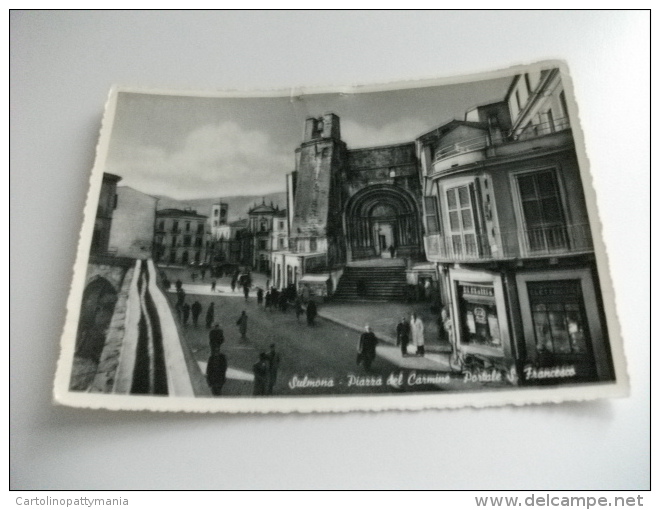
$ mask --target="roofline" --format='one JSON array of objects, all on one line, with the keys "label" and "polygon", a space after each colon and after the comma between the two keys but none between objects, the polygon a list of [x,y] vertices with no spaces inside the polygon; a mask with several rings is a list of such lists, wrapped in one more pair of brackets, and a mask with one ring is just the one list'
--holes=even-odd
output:
[{"label": "roofline", "polygon": [[413,145],[413,147],[415,143],[413,139],[413,141],[397,143],[384,145],[375,146],[363,147],[352,149],[347,149],[347,152],[353,152],[366,150],[383,149],[398,147],[406,145]]}]

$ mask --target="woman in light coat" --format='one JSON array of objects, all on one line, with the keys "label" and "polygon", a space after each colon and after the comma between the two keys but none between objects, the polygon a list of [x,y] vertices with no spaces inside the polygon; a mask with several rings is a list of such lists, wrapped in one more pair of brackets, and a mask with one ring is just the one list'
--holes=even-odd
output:
[{"label": "woman in light coat", "polygon": [[420,316],[418,318],[417,314],[413,313],[411,319],[410,327],[411,327],[412,338],[412,342],[417,348],[417,355],[424,356],[425,352],[424,345],[424,326]]}]

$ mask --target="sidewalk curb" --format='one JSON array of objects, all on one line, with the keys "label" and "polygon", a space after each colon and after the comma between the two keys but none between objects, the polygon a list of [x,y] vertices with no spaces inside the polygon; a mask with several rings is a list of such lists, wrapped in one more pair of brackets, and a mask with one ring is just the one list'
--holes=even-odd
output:
[{"label": "sidewalk curb", "polygon": [[[319,317],[329,321],[353,330],[357,332],[364,332],[364,327],[353,324],[338,318],[326,315],[321,311],[318,312]],[[389,335],[381,335],[377,335],[378,339],[386,342],[395,346],[396,346],[396,339]]]}]

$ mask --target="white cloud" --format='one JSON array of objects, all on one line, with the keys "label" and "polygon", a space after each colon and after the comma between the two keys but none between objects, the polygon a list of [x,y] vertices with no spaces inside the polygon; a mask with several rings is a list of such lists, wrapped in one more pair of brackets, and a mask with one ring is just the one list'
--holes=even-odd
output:
[{"label": "white cloud", "polygon": [[378,127],[360,124],[350,119],[342,119],[341,130],[342,138],[347,144],[349,149],[354,148],[368,147],[400,143],[411,142],[428,128],[426,124],[419,120],[408,118],[402,118],[394,122],[388,123]]},{"label": "white cloud", "polygon": [[179,149],[171,151],[155,146],[123,146],[114,153],[112,161],[108,162],[107,171],[123,177],[122,184],[129,185],[149,194],[167,195],[179,199],[247,194],[251,195],[285,190],[285,174],[293,170],[294,154],[292,149],[276,145],[266,133],[259,131],[247,131],[234,122],[223,122],[216,124],[203,126],[190,133]]}]

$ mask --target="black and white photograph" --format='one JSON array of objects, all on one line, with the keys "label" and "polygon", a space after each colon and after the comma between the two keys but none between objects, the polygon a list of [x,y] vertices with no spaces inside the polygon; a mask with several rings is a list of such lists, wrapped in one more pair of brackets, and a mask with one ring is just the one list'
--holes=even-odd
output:
[{"label": "black and white photograph", "polygon": [[299,507],[452,507],[557,506],[652,506],[650,428],[653,378],[652,239],[650,11],[634,10],[494,9],[363,9],[357,4],[288,10],[230,9],[142,10],[116,5],[110,10],[10,10],[9,15],[9,198],[8,415],[10,505],[153,507],[157,506],[232,505],[260,504]]},{"label": "black and white photograph", "polygon": [[359,410],[436,408],[586,399],[627,394],[627,377],[597,215],[569,77],[563,63],[552,61],[469,77],[339,89],[238,93],[184,92],[114,88],[109,96],[89,193],[54,393],[59,403],[76,406],[133,409],[228,411]]}]

